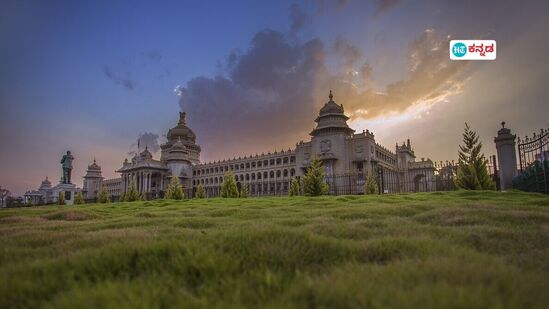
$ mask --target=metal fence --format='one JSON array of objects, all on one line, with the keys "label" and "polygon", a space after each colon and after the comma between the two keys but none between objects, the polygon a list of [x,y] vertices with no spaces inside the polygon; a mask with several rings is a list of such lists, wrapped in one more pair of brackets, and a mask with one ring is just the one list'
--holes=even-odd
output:
[{"label": "metal fence", "polygon": [[534,133],[532,137],[527,136],[523,139],[518,138],[518,147],[520,171],[520,175],[513,179],[513,187],[520,190],[549,194],[549,129],[541,129],[539,134]]}]

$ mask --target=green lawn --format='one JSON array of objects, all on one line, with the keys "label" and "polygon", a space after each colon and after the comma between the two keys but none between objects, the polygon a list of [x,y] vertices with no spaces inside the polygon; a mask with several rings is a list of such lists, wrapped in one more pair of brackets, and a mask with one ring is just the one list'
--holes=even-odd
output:
[{"label": "green lawn", "polygon": [[537,194],[463,191],[380,196],[362,196],[185,200],[179,202],[163,200],[127,203],[40,207],[0,210],[0,307],[63,307],[67,308],[130,307],[253,307],[330,307],[362,308],[366,307],[469,308],[505,307],[524,308],[549,306],[549,197]]}]

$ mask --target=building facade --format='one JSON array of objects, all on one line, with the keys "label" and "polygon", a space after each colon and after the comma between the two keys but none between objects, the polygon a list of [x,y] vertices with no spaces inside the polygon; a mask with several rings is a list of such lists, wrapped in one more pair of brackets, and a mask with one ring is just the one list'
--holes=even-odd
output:
[{"label": "building facade", "polygon": [[125,159],[121,168],[116,171],[121,174],[120,178],[110,180],[109,192],[123,194],[132,184],[148,198],[162,197],[171,177],[178,177],[184,188],[187,197],[193,196],[198,186],[202,184],[208,197],[218,196],[225,172],[232,171],[239,186],[247,185],[251,196],[274,195],[287,195],[291,178],[304,176],[312,160],[317,157],[322,161],[331,194],[355,194],[362,193],[366,176],[374,173],[380,183],[380,188],[384,193],[428,191],[435,190],[436,182],[433,181],[436,169],[431,159],[416,161],[415,153],[409,140],[401,145],[396,145],[394,152],[378,144],[373,133],[367,130],[357,134],[347,123],[349,118],[345,115],[343,106],[336,103],[330,90],[329,100],[321,109],[315,121],[317,126],[310,132],[311,140],[298,142],[294,149],[259,154],[205,163],[200,162],[201,147],[196,143],[196,135],[186,124],[186,114],[182,111],[177,125],[168,131],[166,143],[162,144],[160,158],[156,160],[147,148],[129,160]]}]

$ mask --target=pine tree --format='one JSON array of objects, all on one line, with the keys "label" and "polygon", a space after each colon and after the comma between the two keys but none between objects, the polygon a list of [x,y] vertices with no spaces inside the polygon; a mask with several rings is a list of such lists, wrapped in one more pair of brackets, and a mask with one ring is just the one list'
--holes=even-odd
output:
[{"label": "pine tree", "polygon": [[129,185],[128,189],[124,194],[124,200],[125,202],[129,202],[141,200],[141,194],[137,191],[136,186],[134,181],[131,181],[130,185]]},{"label": "pine tree", "polygon": [[223,181],[221,185],[221,197],[226,198],[238,198],[239,194],[236,182],[234,178],[234,175],[232,171],[228,171],[224,176]]},{"label": "pine tree", "polygon": [[461,189],[472,190],[495,190],[495,184],[488,174],[487,165],[487,161],[481,151],[482,145],[476,132],[472,130],[466,122],[463,137],[463,141],[464,145],[460,145],[458,168],[456,179],[456,186]]},{"label": "pine tree", "polygon": [[82,192],[81,191],[79,192],[75,195],[75,198],[74,203],[77,205],[84,204],[85,202]]},{"label": "pine tree", "polygon": [[108,192],[105,186],[102,186],[102,187],[99,193],[98,200],[99,203],[110,203],[110,198],[108,194]]},{"label": "pine tree", "polygon": [[239,196],[241,198],[247,198],[249,194],[248,186],[245,182],[241,187],[240,193]]},{"label": "pine tree", "polygon": [[305,195],[310,196],[317,196],[324,195],[328,193],[328,186],[325,182],[324,177],[325,177],[324,172],[321,161],[317,158],[315,158],[308,169],[306,174],[303,178],[303,191]]},{"label": "pine tree", "polygon": [[63,205],[67,204],[65,202],[65,193],[64,191],[60,191],[58,197],[58,203],[59,205]]},{"label": "pine tree", "polygon": [[373,171],[368,175],[365,185],[364,193],[367,194],[377,194],[378,192],[378,184],[375,176],[374,175]]},{"label": "pine tree", "polygon": [[166,199],[181,200],[184,198],[184,193],[179,178],[175,176],[172,176],[166,192],[165,197]]},{"label": "pine tree", "polygon": [[300,182],[296,177],[292,178],[290,185],[289,196],[299,196],[301,192],[300,183]]},{"label": "pine tree", "polygon": [[199,187],[198,185],[195,197],[201,199],[205,198],[205,193],[204,188],[201,183],[200,185],[199,183]]}]

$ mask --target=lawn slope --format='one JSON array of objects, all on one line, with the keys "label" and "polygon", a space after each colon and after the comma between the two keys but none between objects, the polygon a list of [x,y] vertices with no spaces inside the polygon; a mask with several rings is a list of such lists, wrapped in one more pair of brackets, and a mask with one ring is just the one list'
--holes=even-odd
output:
[{"label": "lawn slope", "polygon": [[136,307],[278,307],[282,308],[303,307],[399,307],[436,308],[545,307],[549,301],[549,196],[515,192],[464,192],[458,191],[380,196],[361,196],[187,200],[178,202],[163,200],[127,203],[39,207],[0,210],[0,307],[113,308]]}]

